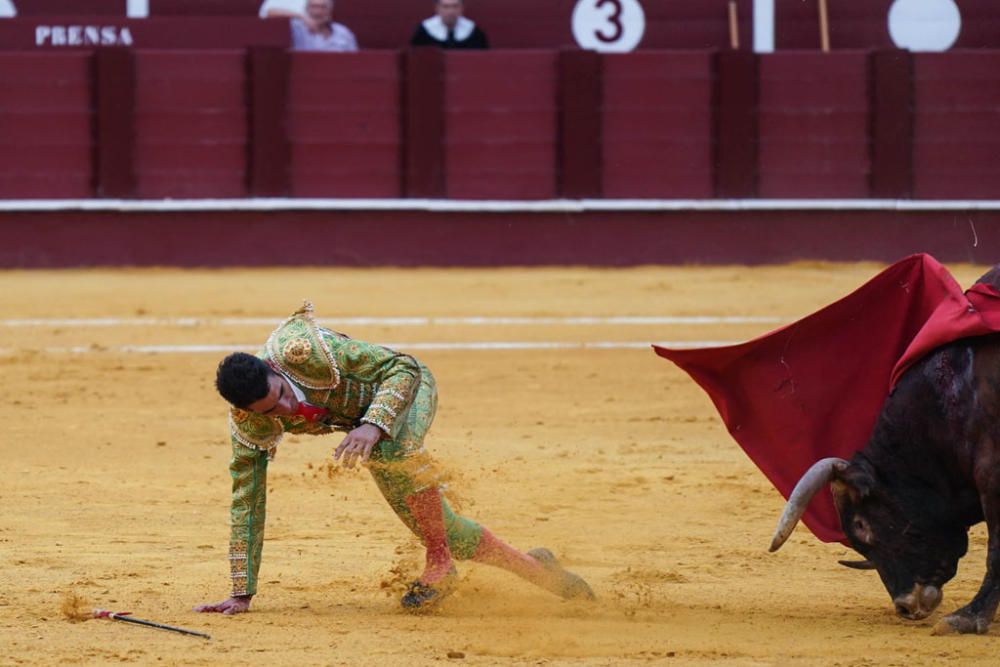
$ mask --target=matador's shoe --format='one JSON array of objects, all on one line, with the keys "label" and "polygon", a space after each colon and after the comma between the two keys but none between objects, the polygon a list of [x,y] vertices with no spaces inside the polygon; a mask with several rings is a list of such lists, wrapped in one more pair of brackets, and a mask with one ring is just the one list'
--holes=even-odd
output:
[{"label": "matador's shoe", "polygon": [[551,551],[545,548],[537,548],[528,550],[527,554],[535,559],[545,568],[561,577],[560,587],[557,592],[563,599],[580,599],[595,600],[596,596],[587,582],[580,576],[562,567]]},{"label": "matador's shoe", "polygon": [[448,574],[441,580],[433,584],[425,584],[417,580],[410,583],[405,594],[401,597],[401,606],[408,611],[415,612],[421,612],[428,611],[434,608],[445,598],[452,593],[457,582],[457,571],[453,566]]}]

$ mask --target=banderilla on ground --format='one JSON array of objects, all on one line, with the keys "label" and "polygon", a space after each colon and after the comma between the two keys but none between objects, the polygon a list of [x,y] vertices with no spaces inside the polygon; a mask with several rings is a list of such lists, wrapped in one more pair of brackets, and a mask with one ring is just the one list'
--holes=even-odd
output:
[{"label": "banderilla on ground", "polygon": [[203,633],[183,628],[158,623],[150,621],[132,617],[130,612],[112,612],[105,610],[95,609],[93,612],[93,618],[103,618],[146,626],[159,629],[200,637],[206,639],[211,639],[210,635]]}]

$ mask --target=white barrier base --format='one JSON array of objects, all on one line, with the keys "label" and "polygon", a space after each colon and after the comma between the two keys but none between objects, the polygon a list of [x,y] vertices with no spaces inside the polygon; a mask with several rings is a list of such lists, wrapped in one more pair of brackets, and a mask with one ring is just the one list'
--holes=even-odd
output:
[{"label": "white barrier base", "polygon": [[599,199],[520,201],[497,200],[387,199],[242,198],[238,199],[174,199],[158,200],[120,199],[54,199],[0,200],[0,212],[41,212],[64,211],[127,212],[233,211],[386,211],[544,213],[578,213],[612,211],[620,212],[727,211],[1000,211],[1000,200],[894,200],[872,199],[680,199]]}]

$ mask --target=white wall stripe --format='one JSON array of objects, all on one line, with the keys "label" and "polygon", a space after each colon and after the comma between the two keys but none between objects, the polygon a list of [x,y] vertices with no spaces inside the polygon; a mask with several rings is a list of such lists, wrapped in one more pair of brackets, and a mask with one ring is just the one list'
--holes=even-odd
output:
[{"label": "white wall stripe", "polygon": [[[317,319],[322,325],[330,327],[375,326],[528,326],[545,325],[585,326],[700,325],[767,324],[782,322],[783,318],[767,316],[717,316],[695,315],[691,316],[599,316],[531,317],[452,316],[434,317],[350,317]],[[211,327],[276,326],[284,317],[276,316],[269,318],[197,318],[189,317],[167,318],[18,318],[0,320],[0,326],[14,328],[78,327],[83,328],[140,327]]]},{"label": "white wall stripe", "polygon": [[948,211],[1000,210],[1000,200],[912,200],[878,199],[599,199],[524,201],[415,199],[320,199],[298,198],[247,198],[243,199],[192,199],[158,200],[76,199],[0,200],[0,212],[47,212],[56,211],[133,212],[289,211],[376,211],[483,212],[539,213],[583,213],[591,211],[715,211],[834,210]]},{"label": "white wall stripe", "polygon": [[[741,341],[706,341],[596,341],[574,342],[552,341],[507,341],[449,342],[385,343],[386,347],[400,350],[463,351],[531,350],[606,350],[645,349],[654,344],[666,347],[684,349],[733,345]],[[42,352],[56,354],[102,354],[115,353],[138,354],[172,354],[227,353],[236,351],[255,352],[261,345],[149,345],[89,346],[52,347],[40,348]],[[14,348],[0,348],[0,355],[14,355],[18,350]]]}]

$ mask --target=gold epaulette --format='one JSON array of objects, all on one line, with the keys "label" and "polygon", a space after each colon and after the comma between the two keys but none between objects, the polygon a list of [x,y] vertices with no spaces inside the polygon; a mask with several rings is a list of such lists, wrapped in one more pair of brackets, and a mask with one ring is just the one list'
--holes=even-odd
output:
[{"label": "gold epaulette", "polygon": [[301,308],[297,310],[270,335],[265,346],[267,357],[279,367],[285,374],[304,387],[315,390],[333,390],[340,382],[340,373],[331,350],[323,338],[313,317],[314,307],[307,299]]}]

